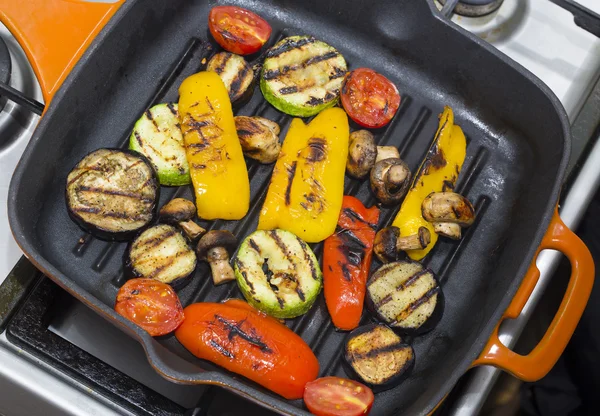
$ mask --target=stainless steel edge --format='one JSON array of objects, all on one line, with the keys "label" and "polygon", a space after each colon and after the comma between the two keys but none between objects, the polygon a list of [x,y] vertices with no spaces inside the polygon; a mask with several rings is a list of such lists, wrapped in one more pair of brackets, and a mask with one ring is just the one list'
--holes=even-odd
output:
[{"label": "stainless steel edge", "polygon": [[[571,229],[576,229],[584,215],[600,184],[600,137],[596,136],[589,142],[594,143],[566,194],[559,208],[559,214],[566,225]],[[559,252],[552,250],[543,250],[537,258],[536,264],[540,272],[540,278],[529,299],[519,317],[513,320],[507,320],[501,325],[499,338],[503,344],[510,348],[514,347],[525,326],[530,319],[535,308],[542,298],[563,255]],[[479,413],[502,370],[491,366],[481,366],[470,371],[466,383],[461,390],[461,395],[452,405],[448,413],[453,416],[473,416]],[[600,81],[598,81],[574,123],[573,133],[594,131],[597,135],[596,128],[600,122]],[[592,128],[587,128],[577,124],[583,117],[587,118],[579,124],[586,124]],[[588,140],[578,137],[574,137],[574,142]],[[577,167],[574,160],[569,167]],[[582,154],[585,150],[581,149],[576,155]]]}]

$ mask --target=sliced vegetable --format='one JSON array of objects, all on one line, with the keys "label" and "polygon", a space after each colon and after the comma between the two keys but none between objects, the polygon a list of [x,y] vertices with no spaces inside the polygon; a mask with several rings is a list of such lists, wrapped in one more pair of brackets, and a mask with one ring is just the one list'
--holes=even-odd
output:
[{"label": "sliced vegetable", "polygon": [[197,253],[200,260],[206,261],[210,264],[211,268],[213,283],[217,285],[231,281],[236,279],[232,268],[229,262],[229,257],[234,251],[237,244],[237,240],[231,232],[223,230],[212,230],[205,234],[198,243],[197,248]]},{"label": "sliced vegetable", "polygon": [[278,124],[265,118],[256,116],[252,117],[244,116],[235,116],[235,123],[238,136],[245,155],[262,163],[267,164],[275,162],[281,150],[281,146],[279,142],[279,136],[280,129]]},{"label": "sliced vegetable", "polygon": [[66,199],[69,215],[80,227],[99,238],[110,240],[124,240],[133,238],[138,231],[152,222],[156,214],[156,206],[159,195],[159,182],[153,167],[148,159],[135,151],[112,149],[99,149],[85,156],[68,175],[66,186]]},{"label": "sliced vegetable", "polygon": [[411,177],[411,173],[407,164],[402,160],[398,158],[390,158],[381,160],[374,165],[370,175],[370,180],[371,188],[378,200],[385,204],[391,204],[399,202],[406,193],[410,184]]},{"label": "sliced vegetable", "polygon": [[202,228],[193,221],[196,213],[196,208],[192,202],[183,198],[174,198],[161,208],[159,212],[159,220],[162,222],[177,226],[179,227],[190,241],[194,241],[207,231]]},{"label": "sliced vegetable", "polygon": [[427,246],[430,241],[430,233],[428,228],[424,227],[420,227],[415,235],[400,237],[400,231],[397,227],[391,226],[382,229],[376,234],[374,246],[374,251],[380,261],[384,263],[392,262],[398,260],[400,252],[411,250],[421,249]]},{"label": "sliced vegetable", "polygon": [[180,343],[198,358],[208,360],[227,369],[250,379],[268,389],[288,399],[298,399],[302,397],[306,383],[316,379],[319,371],[319,363],[308,345],[290,329],[275,320],[248,309],[231,305],[227,303],[198,303],[187,306],[184,311],[185,319],[182,325],[176,330],[175,334]]},{"label": "sliced vegetable", "polygon": [[171,225],[160,224],[147,229],[132,241],[128,251],[128,256],[126,264],[127,268],[134,276],[148,278],[172,285],[173,287],[180,288],[189,281],[189,277],[196,268],[196,254],[189,246],[187,241],[179,231]]},{"label": "sliced vegetable", "polygon": [[149,109],[144,114],[136,123],[130,137],[129,148],[141,153],[149,159],[157,172],[161,185],[172,186],[179,186],[191,183],[188,163],[186,157],[177,104],[157,104]]},{"label": "sliced vegetable", "polygon": [[411,261],[400,261],[385,264],[374,273],[367,285],[367,304],[372,311],[379,319],[395,329],[408,334],[418,334],[426,332],[432,329],[441,317],[443,309],[443,297],[441,289],[433,272],[423,267],[422,263]]},{"label": "sliced vegetable", "polygon": [[258,51],[270,37],[272,31],[271,27],[266,21],[256,14],[249,10],[234,6],[218,6],[212,8],[209,14],[209,29],[212,35],[219,45],[227,51],[242,55],[252,54]]},{"label": "sliced vegetable", "polygon": [[347,71],[347,65],[343,56],[333,47],[310,36],[291,36],[280,41],[267,52],[261,75],[260,88],[266,100],[279,110],[290,115],[301,117],[308,117],[316,114],[327,108],[334,106],[338,101],[343,78]]},{"label": "sliced vegetable", "polygon": [[115,311],[129,320],[138,325],[152,336],[158,336],[165,335],[175,330],[184,321],[184,315],[181,304],[174,290],[168,285],[153,279],[138,278],[127,281],[118,291],[115,306]]},{"label": "sliced vegetable", "polygon": [[353,416],[368,415],[374,402],[374,396],[372,391],[364,385],[358,382],[338,377],[324,377],[308,383],[307,382],[304,393],[304,402],[311,413],[317,416]]},{"label": "sliced vegetable", "polygon": [[229,52],[221,52],[214,55],[208,63],[206,70],[216,72],[221,78],[227,89],[230,99],[232,103],[243,102],[252,95],[254,83],[254,71],[243,57]]},{"label": "sliced vegetable", "polygon": [[370,324],[352,331],[346,338],[344,354],[344,362],[351,375],[358,378],[377,392],[383,391],[394,387],[404,380],[410,373],[414,365],[414,350],[410,345],[404,342],[400,336],[387,326],[380,324]]},{"label": "sliced vegetable", "polygon": [[235,274],[239,288],[248,302],[257,309],[277,318],[292,318],[306,313],[313,304],[321,290],[322,282],[322,275],[317,258],[305,242],[290,232],[278,229],[267,231],[259,230],[249,235],[241,244],[234,262],[235,268]]},{"label": "sliced vegetable", "polygon": [[411,186],[394,221],[393,225],[399,228],[402,237],[417,234],[420,227],[425,227],[429,229],[431,236],[431,241],[424,249],[416,250],[409,250],[407,253],[412,260],[419,260],[426,256],[435,245],[439,236],[435,231],[433,224],[424,219],[422,213],[422,203],[429,194],[433,192],[452,191],[462,167],[466,153],[466,139],[460,127],[454,124],[454,116],[451,107],[445,107],[440,119],[438,130],[426,157],[413,181]]},{"label": "sliced vegetable", "polygon": [[247,170],[241,146],[236,131],[231,105],[226,88],[217,74],[213,72],[200,72],[185,79],[180,87],[179,112],[188,162],[190,166],[191,179],[194,186],[198,217],[209,220],[217,219],[238,220],[245,216],[249,208],[250,188]]},{"label": "sliced vegetable", "polygon": [[379,211],[377,207],[366,208],[357,198],[350,196],[344,196],[343,203],[336,232],[325,240],[324,247],[323,267],[324,279],[324,293],[328,310],[335,326],[342,330],[351,330],[357,327],[361,319],[368,275],[370,270],[375,234],[379,218]]},{"label": "sliced vegetable", "polygon": [[389,123],[395,114],[400,104],[400,95],[395,85],[384,76],[371,69],[365,68],[359,68],[350,72],[344,79],[342,88],[341,101],[344,108],[352,120],[363,127],[372,128],[379,128]]},{"label": "sliced vegetable", "polygon": [[433,224],[434,230],[437,234],[454,239],[461,239],[461,227],[469,227],[475,221],[475,214],[473,205],[466,198],[459,194],[452,192],[438,192],[429,194],[424,200],[422,204],[422,214],[424,219]]},{"label": "sliced vegetable", "polygon": [[349,145],[348,158],[346,167],[348,174],[356,178],[363,178],[368,174],[375,163],[378,152],[378,148],[375,143],[373,134],[366,130],[358,130],[350,134],[349,141]]},{"label": "sliced vegetable", "polygon": [[322,241],[334,232],[342,204],[345,167],[348,149],[349,130],[347,116],[341,108],[332,108],[323,111],[307,125],[300,119],[293,119],[283,144],[281,154],[275,165],[266,198],[259,216],[258,229],[272,229],[281,228],[292,232],[303,240],[311,243]]}]

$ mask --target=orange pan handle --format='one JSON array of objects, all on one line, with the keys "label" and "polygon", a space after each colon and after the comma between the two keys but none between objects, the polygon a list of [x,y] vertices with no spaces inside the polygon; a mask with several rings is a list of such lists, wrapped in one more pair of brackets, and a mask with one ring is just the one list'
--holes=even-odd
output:
[{"label": "orange pan handle", "polygon": [[126,0],[121,0],[116,3],[92,3],[80,0],[0,0],[0,21],[6,25],[23,48],[32,66],[40,84],[45,103],[48,104],[70,71],[98,33],[123,3]]},{"label": "orange pan handle", "polygon": [[525,381],[533,381],[541,379],[551,370],[566,347],[583,313],[593,286],[595,269],[593,259],[590,252],[584,243],[564,224],[556,209],[548,230],[541,243],[536,256],[543,249],[552,249],[560,251],[570,260],[572,270],[569,283],[565,295],[553,320],[539,344],[527,355],[520,355],[509,349],[500,342],[498,335],[499,328],[503,319],[513,319],[518,317],[529,298],[539,278],[540,274],[534,259],[515,297],[505,312],[480,356],[473,365],[494,365]]}]

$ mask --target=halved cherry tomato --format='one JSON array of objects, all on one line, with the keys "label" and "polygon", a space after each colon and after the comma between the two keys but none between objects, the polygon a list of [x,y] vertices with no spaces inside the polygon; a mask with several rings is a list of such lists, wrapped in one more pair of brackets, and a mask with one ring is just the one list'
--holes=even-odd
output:
[{"label": "halved cherry tomato", "polygon": [[342,86],[341,93],[341,101],[345,110],[351,118],[359,125],[369,128],[378,128],[388,124],[395,114],[400,104],[400,95],[395,85],[384,76],[371,69],[365,68],[359,68],[350,72],[346,77]]},{"label": "halved cherry tomato", "polygon": [[230,52],[242,55],[252,54],[258,51],[270,37],[272,31],[271,27],[266,21],[256,14],[248,10],[239,7],[231,6],[218,6],[211,9],[209,16],[209,29],[212,35],[220,46]]},{"label": "halved cherry tomato", "polygon": [[178,297],[171,286],[153,279],[141,278],[128,280],[117,293],[115,308],[116,312],[143,328],[152,336],[158,336],[167,334],[175,330],[184,321],[184,313]]},{"label": "halved cherry tomato", "polygon": [[351,416],[368,415],[373,404],[374,398],[373,392],[366,386],[358,382],[347,379],[336,377],[323,377],[306,384],[304,392],[304,401],[310,412],[318,416]]}]

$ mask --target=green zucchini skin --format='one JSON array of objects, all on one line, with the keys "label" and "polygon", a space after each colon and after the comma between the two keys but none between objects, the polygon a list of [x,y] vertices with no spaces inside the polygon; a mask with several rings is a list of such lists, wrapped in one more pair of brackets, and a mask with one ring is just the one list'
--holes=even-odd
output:
[{"label": "green zucchini skin", "polygon": [[341,87],[347,71],[347,65],[343,56],[333,47],[310,36],[291,36],[280,41],[267,52],[260,77],[260,88],[265,99],[277,109],[292,116],[305,117],[312,116],[327,108],[334,106],[338,102]]},{"label": "green zucchini skin", "polygon": [[180,128],[177,104],[163,103],[152,107],[144,113],[136,123],[130,137],[129,148],[142,154],[148,158],[157,172],[160,184],[167,186],[180,186],[190,184],[191,180],[183,142],[183,136]]},{"label": "green zucchini skin", "polygon": [[322,275],[317,258],[307,244],[295,235],[287,231],[278,230],[258,230],[247,237],[240,246],[234,262],[236,279],[239,287],[247,301],[256,308],[276,318],[294,318],[307,312],[313,304],[322,288]]}]

